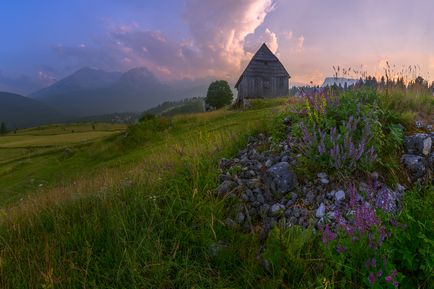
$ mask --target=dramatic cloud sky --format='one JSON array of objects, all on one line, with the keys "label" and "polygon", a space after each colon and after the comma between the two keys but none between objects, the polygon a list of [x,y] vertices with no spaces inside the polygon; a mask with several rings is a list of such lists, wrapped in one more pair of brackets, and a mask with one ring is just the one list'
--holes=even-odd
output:
[{"label": "dramatic cloud sky", "polygon": [[141,0],[34,0],[0,1],[0,89],[24,93],[43,87],[85,66],[112,71],[125,71],[136,66],[145,66],[163,80],[210,77],[226,79],[233,83],[262,42],[266,42],[272,51],[278,55],[292,76],[291,84],[311,83],[320,84],[325,77],[333,74],[332,66],[351,67],[356,70],[379,75],[388,60],[397,73],[411,65],[417,65],[418,73],[429,79],[434,75],[434,2],[430,0],[359,0]]}]

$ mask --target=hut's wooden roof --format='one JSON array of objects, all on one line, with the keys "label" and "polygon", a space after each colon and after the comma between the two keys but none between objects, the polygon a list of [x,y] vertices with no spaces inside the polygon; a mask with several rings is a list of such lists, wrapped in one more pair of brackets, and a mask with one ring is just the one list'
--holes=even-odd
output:
[{"label": "hut's wooden roof", "polygon": [[290,78],[289,74],[283,65],[280,61],[270,50],[264,42],[259,49],[255,54],[240,77],[235,86],[236,89],[244,76],[260,76],[264,75],[269,76],[277,76],[275,77],[284,76]]}]

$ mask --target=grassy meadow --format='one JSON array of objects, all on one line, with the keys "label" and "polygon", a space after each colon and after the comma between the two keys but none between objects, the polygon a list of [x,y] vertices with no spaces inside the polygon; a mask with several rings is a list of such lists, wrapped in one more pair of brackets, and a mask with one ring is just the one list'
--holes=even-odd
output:
[{"label": "grassy meadow", "polygon": [[[1,287],[10,288],[115,288],[190,287],[194,284],[231,284],[218,276],[209,279],[212,268],[202,266],[207,259],[208,247],[222,228],[221,219],[222,202],[213,198],[212,192],[216,183],[218,158],[230,155],[243,143],[248,135],[266,128],[284,100],[274,100],[274,105],[268,108],[240,112],[224,110],[205,114],[179,116],[171,120],[170,128],[165,131],[152,133],[138,146],[122,143],[122,136],[108,141],[103,140],[81,148],[69,158],[62,158],[62,152],[55,152],[33,158],[14,172],[2,172],[0,182],[11,184],[8,192],[2,187],[0,278]],[[27,175],[31,175],[35,180],[46,181],[50,184],[36,189],[18,184]],[[75,177],[64,177],[74,171]]]},{"label": "grassy meadow", "polygon": [[[0,162],[0,288],[360,288],[364,286],[348,280],[337,279],[339,273],[323,253],[319,238],[296,228],[285,233],[291,243],[280,263],[272,272],[265,271],[256,260],[259,243],[258,235],[238,232],[224,225],[226,199],[216,198],[214,192],[217,185],[219,158],[232,157],[246,142],[247,136],[260,132],[274,133],[276,117],[291,108],[298,100],[274,99],[253,101],[251,109],[244,111],[225,109],[212,112],[176,116],[172,118],[160,118],[129,127],[108,127],[95,132],[89,127],[32,129],[1,137]],[[426,187],[413,191],[406,213],[408,218],[418,217],[414,226],[421,226],[420,232],[432,232],[428,212],[433,195]],[[24,137],[25,148],[19,145],[20,141],[12,137]],[[283,247],[278,242],[274,244],[277,255]],[[32,153],[28,150],[33,146],[37,147]],[[429,282],[419,288],[429,288]],[[72,133],[84,138],[72,137]],[[426,205],[417,206],[416,201]]]}]

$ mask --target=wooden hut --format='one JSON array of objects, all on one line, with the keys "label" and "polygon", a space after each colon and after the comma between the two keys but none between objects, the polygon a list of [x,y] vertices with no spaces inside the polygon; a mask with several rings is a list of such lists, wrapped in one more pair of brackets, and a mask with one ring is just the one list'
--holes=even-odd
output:
[{"label": "wooden hut", "polygon": [[288,95],[288,82],[290,75],[279,60],[264,43],[256,53],[240,77],[235,86],[238,91],[238,101],[250,98],[268,98]]}]

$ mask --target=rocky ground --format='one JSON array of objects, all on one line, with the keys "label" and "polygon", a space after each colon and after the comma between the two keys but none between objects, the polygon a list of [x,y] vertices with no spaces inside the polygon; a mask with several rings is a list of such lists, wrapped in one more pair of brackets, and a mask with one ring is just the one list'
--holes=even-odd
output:
[{"label": "rocky ground", "polygon": [[[231,199],[231,204],[225,221],[226,225],[245,231],[260,232],[261,240],[265,240],[271,228],[277,225],[282,226],[288,226],[299,225],[305,228],[310,228],[315,231],[321,228],[326,223],[332,227],[354,213],[355,203],[360,204],[366,208],[380,207],[385,211],[396,213],[399,209],[401,200],[405,189],[402,185],[398,184],[391,188],[384,184],[381,176],[376,171],[362,180],[357,180],[349,184],[342,180],[332,179],[324,172],[320,172],[312,179],[301,176],[297,177],[294,172],[300,156],[294,152],[298,142],[289,135],[286,140],[276,144],[271,137],[260,134],[258,136],[250,137],[246,148],[240,151],[234,159],[222,159],[220,163],[221,174],[219,178],[220,182],[216,192],[219,196]],[[429,134],[417,134],[405,138],[405,153],[402,157],[402,162],[407,169],[410,181],[417,182],[432,176],[434,153],[432,149],[432,143],[434,139],[434,133]]]},{"label": "rocky ground", "polygon": [[434,162],[434,152],[433,148],[434,138],[434,134],[432,131],[430,134],[426,133],[420,133],[405,137],[404,146],[405,153],[402,157],[402,161],[409,174],[410,181],[414,182],[423,181],[424,179],[432,177],[432,174]]}]

